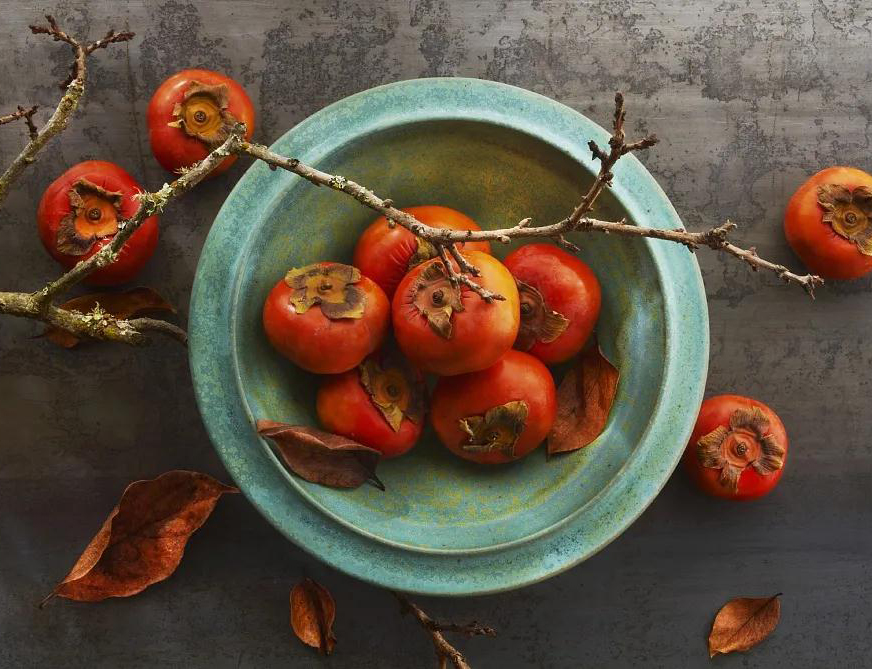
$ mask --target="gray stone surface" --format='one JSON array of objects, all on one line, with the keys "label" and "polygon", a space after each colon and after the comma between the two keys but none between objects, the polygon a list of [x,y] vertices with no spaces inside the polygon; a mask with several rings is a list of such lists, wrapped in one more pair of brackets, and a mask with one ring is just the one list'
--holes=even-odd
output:
[{"label": "gray stone surface", "polygon": [[[644,159],[690,227],[708,226],[729,217],[742,223],[741,239],[772,259],[796,264],[780,231],[784,202],[806,175],[833,163],[869,168],[871,6],[862,0],[802,0],[798,2],[448,2],[436,0],[257,2],[11,2],[0,6],[0,110],[25,102],[53,106],[70,58],[66,47],[30,35],[25,26],[49,7],[73,32],[98,37],[110,26],[136,30],[136,41],[93,58],[90,94],[71,127],[26,174],[0,214],[0,287],[34,289],[57,273],[35,235],[34,209],[44,187],[67,166],[86,158],[104,158],[125,165],[144,185],[159,186],[166,177],[149,153],[144,117],[149,94],[164,77],[187,65],[225,70],[246,85],[259,110],[258,139],[267,142],[335,99],[381,83],[412,77],[462,75],[500,80],[541,92],[606,123],[615,88],[628,93],[632,130],[657,132],[665,141]],[[779,411],[793,440],[786,476],[768,499],[740,506],[699,496],[679,471],[641,519],[602,553],[567,573],[516,593],[459,600],[424,599],[433,615],[484,620],[500,629],[500,638],[461,641],[474,667],[708,667],[704,638],[713,614],[729,596],[784,592],[782,623],[772,638],[749,654],[716,660],[723,667],[852,667],[869,665],[872,432],[868,402],[871,316],[869,280],[826,286],[813,304],[802,292],[708,252],[700,255],[710,303],[712,346],[708,393],[737,392],[761,398]],[[87,605],[59,601],[39,612],[34,605],[66,571],[128,482],[174,468],[191,468],[225,476],[202,428],[194,403],[184,350],[169,342],[141,351],[102,345],[66,354],[37,339],[34,324],[3,318],[0,329],[0,665],[12,667],[343,667],[359,669],[433,666],[429,642],[384,592],[332,572],[283,539],[242,498],[226,499],[192,542],[176,575],[134,598]],[[158,256],[142,280],[159,288],[185,312],[199,250],[220,203],[244,167],[240,165],[166,211]],[[287,592],[303,573],[326,583],[338,599],[337,652],[326,662],[296,642],[288,628]],[[22,126],[0,128],[0,157],[5,165],[24,140]]]}]

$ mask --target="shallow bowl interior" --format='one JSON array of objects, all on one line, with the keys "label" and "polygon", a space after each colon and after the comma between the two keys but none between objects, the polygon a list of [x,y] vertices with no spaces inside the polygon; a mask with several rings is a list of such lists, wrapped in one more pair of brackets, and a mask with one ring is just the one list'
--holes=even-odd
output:
[{"label": "shallow bowl interior", "polygon": [[[544,577],[549,569],[505,571],[506,564],[587,526],[604,537],[559,558],[562,566],[578,561],[621,531],[653,497],[676,462],[691,424],[677,409],[698,403],[705,377],[707,323],[696,264],[687,250],[661,243],[588,234],[574,239],[603,286],[603,308],[597,331],[602,348],[621,371],[617,399],[604,434],[582,452],[547,459],[543,448],[513,465],[483,468],[451,456],[429,431],[408,456],[383,463],[378,470],[387,492],[368,486],[344,492],[310,484],[288,473],[250,426],[258,418],[316,425],[313,394],[319,379],[292,366],[272,350],[261,329],[260,314],[265,295],[288,268],[323,260],[350,262],[355,240],[376,215],[347,196],[257,164],[246,174],[221,211],[202,255],[192,306],[192,361],[198,397],[209,430],[232,475],[272,522],[293,539],[340,568],[383,585],[427,592],[468,592],[501,589]],[[583,117],[539,96],[496,84],[463,80],[418,81],[375,89],[323,110],[280,139],[275,149],[364,184],[401,205],[440,204],[464,211],[485,228],[506,227],[529,215],[539,223],[557,221],[571,211],[592,179],[591,167],[578,150],[589,135],[566,140],[535,104],[577,120]],[[649,185],[629,170],[624,183],[600,197],[596,216],[673,227],[680,223],[663,195],[637,162]],[[589,527],[596,505],[632,485],[640,485],[641,496],[600,511],[612,516],[609,526]],[[502,565],[502,577],[479,577],[464,567],[474,561]],[[676,366],[676,337],[684,337],[690,353]],[[423,90],[445,94],[444,105],[422,101]],[[602,131],[588,121],[574,131],[602,138]],[[503,257],[513,246],[497,246],[494,252]],[[532,109],[505,109],[506,100]],[[655,189],[645,197],[633,188]],[[665,220],[649,220],[665,211]]]}]

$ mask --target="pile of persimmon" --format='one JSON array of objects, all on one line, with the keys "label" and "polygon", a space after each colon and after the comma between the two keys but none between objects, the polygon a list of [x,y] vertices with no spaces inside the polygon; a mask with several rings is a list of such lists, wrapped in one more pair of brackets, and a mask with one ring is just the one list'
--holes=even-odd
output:
[{"label": "pile of persimmon", "polygon": [[[323,376],[317,395],[317,415],[324,428],[393,457],[406,453],[419,440],[427,413],[438,438],[453,454],[479,463],[496,464],[520,459],[540,445],[551,429],[556,413],[555,380],[547,366],[563,362],[579,353],[594,330],[600,308],[600,286],[592,270],[579,259],[551,244],[530,244],[517,249],[500,262],[485,241],[458,243],[458,252],[480,272],[473,278],[481,287],[504,298],[488,302],[471,288],[454,280],[433,245],[381,216],[364,231],[357,243],[351,265],[327,261],[290,269],[268,293],[262,313],[264,331],[274,348],[298,366]],[[431,227],[480,231],[474,220],[451,208],[422,205],[404,210]],[[437,377],[428,402],[426,374]]]}]

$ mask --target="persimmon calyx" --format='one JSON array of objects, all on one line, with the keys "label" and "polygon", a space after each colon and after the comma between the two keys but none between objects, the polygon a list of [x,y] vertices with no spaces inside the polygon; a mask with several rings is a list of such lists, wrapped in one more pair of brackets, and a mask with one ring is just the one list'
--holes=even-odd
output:
[{"label": "persimmon calyx", "polygon": [[407,265],[407,271],[411,271],[416,266],[424,262],[437,256],[438,252],[435,246],[427,240],[421,238],[416,236],[416,249],[410,258]]},{"label": "persimmon calyx", "polygon": [[109,191],[85,179],[78,179],[68,193],[71,210],[60,222],[56,237],[56,247],[59,252],[74,256],[82,256],[88,253],[98,239],[114,236],[118,231],[118,225],[123,197],[122,193]]},{"label": "persimmon calyx", "polygon": [[872,255],[872,190],[865,186],[859,186],[852,191],[839,184],[825,184],[818,187],[818,203],[824,211],[822,220],[830,225],[837,234],[844,238],[854,242],[860,252],[865,255]]},{"label": "persimmon calyx", "polygon": [[551,343],[563,334],[568,327],[569,321],[564,315],[557,311],[549,309],[540,291],[533,285],[516,279],[519,292],[521,317],[519,330],[516,341],[516,348],[523,351],[528,351],[536,342]]},{"label": "persimmon calyx", "polygon": [[703,467],[721,470],[719,483],[733,492],[737,492],[740,475],[750,465],[759,475],[769,475],[783,468],[784,449],[774,435],[770,434],[770,422],[758,407],[747,409],[736,409],[729,418],[729,429],[720,425],[714,430],[699,439],[697,443],[697,455],[700,463]]},{"label": "persimmon calyx", "polygon": [[464,311],[460,288],[451,282],[443,264],[436,262],[426,267],[417,279],[414,288],[415,293],[412,301],[418,310],[427,320],[432,330],[444,339],[450,339],[452,335],[452,313]]},{"label": "persimmon calyx", "polygon": [[357,284],[361,279],[360,271],[352,266],[338,263],[317,263],[297,269],[288,270],[284,281],[293,289],[289,299],[297,314],[302,314],[315,305],[319,305],[323,314],[329,319],[334,320],[345,318],[358,319],[363,316],[366,303],[365,293]]},{"label": "persimmon calyx", "polygon": [[529,410],[527,403],[522,401],[513,401],[490,408],[482,415],[469,416],[459,420],[459,427],[467,436],[460,448],[465,451],[476,453],[486,453],[498,451],[509,457],[513,457],[515,453],[515,446],[526,425]]},{"label": "persimmon calyx", "polygon": [[174,120],[168,123],[169,126],[181,129],[189,136],[199,139],[212,149],[220,145],[229,137],[232,128],[238,123],[236,119],[228,110],[229,92],[227,84],[210,85],[195,81],[191,81],[181,102],[175,104],[172,113]]},{"label": "persimmon calyx", "polygon": [[425,403],[422,384],[418,383],[412,370],[404,360],[387,357],[382,364],[371,358],[366,359],[359,367],[360,381],[375,406],[395,432],[399,431],[404,417],[419,425],[423,421]]}]

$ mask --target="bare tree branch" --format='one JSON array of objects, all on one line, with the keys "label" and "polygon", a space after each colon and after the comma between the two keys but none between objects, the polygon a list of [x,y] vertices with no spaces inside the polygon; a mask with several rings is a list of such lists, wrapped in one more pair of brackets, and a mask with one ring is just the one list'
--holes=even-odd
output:
[{"label": "bare tree branch", "polygon": [[0,313],[40,320],[85,339],[100,339],[140,345],[148,341],[141,333],[150,331],[168,335],[184,344],[188,340],[184,330],[168,322],[147,318],[138,318],[127,321],[104,314],[102,318],[95,320],[77,312],[64,310],[53,305],[54,298],[61,294],[99,268],[114,262],[124,244],[148,217],[161,212],[170,201],[189,191],[231,154],[244,135],[244,125],[240,124],[232,130],[227,140],[204,159],[186,171],[179,178],[156,191],[139,194],[140,205],[133,216],[119,223],[119,230],[110,243],[86,260],[79,263],[59,278],[35,293],[0,293]]},{"label": "bare tree branch", "polygon": [[30,26],[32,33],[50,35],[56,41],[61,41],[70,45],[74,53],[74,62],[71,69],[71,76],[62,86],[66,91],[54,112],[45,125],[38,132],[29,124],[31,139],[18,156],[0,177],[0,204],[4,201],[12,185],[25,169],[35,160],[36,156],[49,140],[64,130],[76,109],[84,93],[86,77],[86,56],[98,48],[103,48],[111,43],[127,41],[133,37],[133,33],[115,33],[111,31],[102,40],[84,45],[60,29],[55,19],[50,15],[46,15],[49,26]]},{"label": "bare tree branch", "polygon": [[[759,257],[754,249],[744,249],[727,241],[727,234],[737,226],[729,221],[706,231],[698,232],[641,227],[621,221],[604,221],[588,217],[597,198],[613,179],[612,168],[619,158],[631,152],[651,148],[658,140],[652,135],[630,143],[625,142],[624,128],[625,110],[623,97],[619,92],[615,98],[615,112],[608,153],[591,140],[589,145],[593,155],[601,164],[597,176],[579,204],[567,218],[552,224],[533,226],[527,217],[512,227],[493,230],[468,231],[434,228],[419,221],[413,216],[394,207],[391,200],[382,198],[367,188],[347,178],[321,171],[298,160],[279,155],[264,146],[247,142],[240,142],[235,151],[246,154],[298,175],[316,185],[329,187],[344,193],[434,245],[441,256],[443,247],[449,247],[454,258],[461,256],[454,246],[455,242],[488,241],[507,243],[518,238],[550,238],[571,252],[579,248],[565,237],[566,233],[575,231],[592,232],[658,239],[682,244],[693,250],[703,247],[723,251],[748,263],[751,268],[771,271],[786,282],[801,285],[812,298],[816,287],[824,283],[817,275],[800,275],[792,272],[786,267]],[[470,277],[476,276],[476,270],[468,263],[462,264],[459,274],[447,263],[454,281],[464,284],[489,301],[503,297],[485,290]]]},{"label": "bare tree branch", "polygon": [[397,592],[393,592],[395,598],[399,601],[402,613],[410,613],[429,634],[433,643],[440,669],[447,666],[447,662],[451,662],[455,669],[471,669],[470,665],[461,652],[448,642],[443,633],[448,632],[457,633],[467,636],[496,636],[496,631],[492,628],[473,622],[468,624],[442,623],[433,620],[429,615],[403,595]]},{"label": "bare tree branch", "polygon": [[[564,248],[574,251],[579,249],[565,237],[568,232],[592,232],[658,239],[682,244],[692,250],[702,247],[723,251],[746,262],[751,268],[772,271],[786,282],[799,284],[813,297],[814,288],[823,283],[819,276],[794,274],[786,267],[760,258],[754,249],[744,249],[727,241],[727,234],[736,227],[730,221],[706,231],[696,232],[640,227],[622,221],[603,221],[588,217],[596,200],[613,179],[612,167],[627,153],[652,147],[658,141],[653,135],[628,143],[624,134],[625,110],[623,95],[615,95],[615,110],[608,152],[593,141],[588,143],[594,158],[601,162],[598,174],[580,202],[568,217],[556,223],[536,226],[527,217],[512,227],[497,230],[463,231],[435,228],[424,224],[365,187],[345,177],[328,173],[244,140],[244,126],[236,126],[224,143],[174,181],[153,192],[139,194],[140,203],[135,215],[119,223],[119,231],[108,245],[35,293],[0,293],[0,313],[41,320],[83,338],[112,340],[135,344],[143,343],[145,330],[165,334],[185,343],[185,332],[173,324],[153,319],[117,320],[105,314],[82,314],[56,307],[53,300],[99,268],[114,262],[125,243],[148,217],[161,212],[171,200],[187,192],[231,154],[245,154],[265,162],[273,169],[280,167],[313,182],[342,192],[434,245],[452,283],[465,285],[488,302],[505,298],[486,289],[474,280],[480,272],[456,247],[456,242],[491,241],[506,243],[518,238],[550,238]],[[11,185],[49,140],[64,129],[84,94],[86,75],[86,57],[94,51],[132,38],[134,33],[109,31],[101,40],[83,44],[62,30],[53,17],[47,15],[48,26],[30,26],[34,34],[46,34],[71,46],[75,57],[69,80],[65,82],[66,92],[46,125],[38,131],[31,121],[37,107],[17,111],[0,118],[0,125],[24,118],[28,124],[31,140],[0,178],[0,203],[4,199]]]},{"label": "bare tree branch", "polygon": [[170,336],[185,344],[188,336],[181,328],[167,322],[148,318],[140,318],[129,320],[116,319],[106,314],[96,320],[78,312],[64,310],[53,305],[54,298],[61,294],[99,268],[114,262],[124,244],[149,216],[160,213],[170,201],[189,191],[230,155],[244,134],[245,128],[240,124],[232,130],[227,140],[196,165],[187,170],[179,178],[156,191],[139,194],[140,205],[133,216],[119,223],[119,230],[110,243],[86,260],[79,263],[59,278],[35,293],[0,293],[0,313],[40,320],[85,339],[106,340],[138,345],[148,342],[141,332],[150,331]]},{"label": "bare tree branch", "polygon": [[154,332],[168,336],[178,341],[183,345],[187,345],[187,334],[185,330],[176,325],[163,320],[142,317],[140,318],[129,319],[127,322],[130,327],[136,331],[141,333],[146,332]]}]

